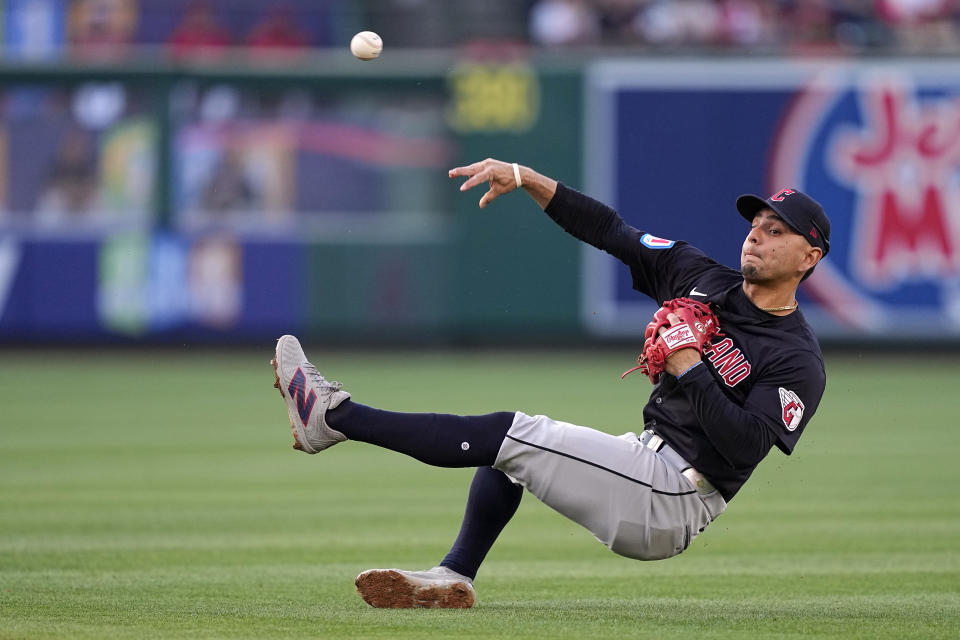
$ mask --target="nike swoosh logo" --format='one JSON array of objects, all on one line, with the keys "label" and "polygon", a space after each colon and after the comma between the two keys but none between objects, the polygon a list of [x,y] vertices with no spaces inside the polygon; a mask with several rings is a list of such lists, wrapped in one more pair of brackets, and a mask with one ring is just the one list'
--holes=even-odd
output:
[{"label": "nike swoosh logo", "polygon": [[706,297],[708,294],[697,291],[696,287],[695,287],[691,290],[689,295],[693,296],[697,296]]}]

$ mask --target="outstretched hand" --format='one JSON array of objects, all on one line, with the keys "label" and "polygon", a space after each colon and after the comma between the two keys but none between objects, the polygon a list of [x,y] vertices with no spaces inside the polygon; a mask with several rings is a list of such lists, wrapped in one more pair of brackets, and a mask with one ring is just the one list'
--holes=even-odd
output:
[{"label": "outstretched hand", "polygon": [[457,167],[448,171],[449,178],[464,176],[469,177],[460,187],[460,191],[466,191],[484,182],[488,182],[489,188],[479,201],[479,207],[483,208],[500,195],[508,193],[516,189],[517,185],[512,164],[490,158],[462,167]]}]

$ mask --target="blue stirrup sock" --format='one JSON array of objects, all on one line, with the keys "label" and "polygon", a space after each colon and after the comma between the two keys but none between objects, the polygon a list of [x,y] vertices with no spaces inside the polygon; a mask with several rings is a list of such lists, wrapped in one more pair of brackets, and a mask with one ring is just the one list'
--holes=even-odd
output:
[{"label": "blue stirrup sock", "polygon": [[479,467],[492,465],[515,416],[514,412],[500,412],[475,416],[427,413],[399,413],[372,408],[347,399],[326,414],[327,423],[350,439],[365,442],[405,454],[430,465],[444,467]]},{"label": "blue stirrup sock", "polygon": [[515,417],[514,412],[500,412],[477,416],[425,413],[402,413],[380,410],[348,400],[326,413],[327,424],[352,439],[375,445],[408,455],[427,464],[444,467],[478,467],[471,484],[464,517],[457,539],[441,564],[471,579],[475,577],[480,565],[501,531],[517,510],[522,496],[522,488],[513,484],[505,474],[492,468],[501,445]]},{"label": "blue stirrup sock", "polygon": [[515,484],[502,472],[487,466],[478,468],[470,487],[468,500],[459,534],[451,549],[440,564],[474,580],[481,564],[500,533],[515,513],[521,501],[523,489]]}]

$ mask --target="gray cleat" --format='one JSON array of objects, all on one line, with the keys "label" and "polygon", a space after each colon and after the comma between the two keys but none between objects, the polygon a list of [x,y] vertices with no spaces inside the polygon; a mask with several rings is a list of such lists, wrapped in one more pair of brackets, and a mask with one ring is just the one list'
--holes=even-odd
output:
[{"label": "gray cleat", "polygon": [[275,372],[275,386],[284,398],[294,437],[294,448],[310,454],[314,454],[347,439],[344,434],[330,427],[325,420],[326,412],[338,406],[351,395],[343,390],[340,383],[326,380],[307,359],[297,338],[291,335],[284,335],[277,340],[275,357],[271,362]]}]

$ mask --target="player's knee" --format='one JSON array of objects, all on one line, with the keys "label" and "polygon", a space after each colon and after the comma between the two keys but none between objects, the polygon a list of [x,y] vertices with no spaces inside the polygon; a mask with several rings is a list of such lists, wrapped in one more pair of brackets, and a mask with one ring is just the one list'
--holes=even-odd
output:
[{"label": "player's knee", "polygon": [[640,523],[623,521],[619,524],[608,546],[613,552],[626,557],[641,560],[658,560],[668,558],[679,554],[689,546],[691,538],[688,528],[684,525],[668,528],[660,528]]}]

